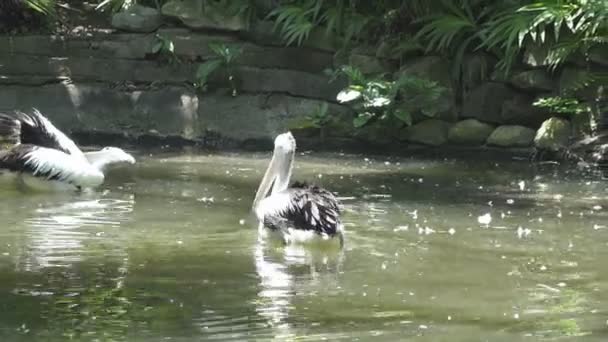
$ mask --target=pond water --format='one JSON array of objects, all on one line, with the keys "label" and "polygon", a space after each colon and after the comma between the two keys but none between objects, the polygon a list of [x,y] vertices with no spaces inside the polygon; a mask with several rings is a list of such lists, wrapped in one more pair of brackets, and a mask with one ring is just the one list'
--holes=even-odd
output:
[{"label": "pond water", "polygon": [[525,162],[405,158],[300,153],[296,160],[295,179],[315,181],[337,193],[343,202],[346,233],[345,250],[337,251],[267,245],[258,241],[256,222],[249,213],[251,202],[268,160],[269,154],[139,154],[136,167],[112,170],[105,185],[95,193],[73,194],[24,193],[8,187],[0,190],[0,341],[133,341],[272,340],[284,341],[353,340],[395,341],[407,338],[418,341],[515,341],[568,340],[583,337],[585,341],[606,341],[608,334],[608,214],[608,183],[593,176],[566,171],[556,165],[533,166]]}]

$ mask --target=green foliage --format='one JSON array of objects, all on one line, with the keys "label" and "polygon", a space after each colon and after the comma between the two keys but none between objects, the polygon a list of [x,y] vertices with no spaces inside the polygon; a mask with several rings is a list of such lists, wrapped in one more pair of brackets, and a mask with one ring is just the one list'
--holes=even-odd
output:
[{"label": "green foliage", "polygon": [[196,87],[204,91],[207,89],[208,81],[209,77],[215,72],[222,69],[226,72],[227,77],[232,89],[232,95],[236,96],[237,92],[233,67],[235,60],[239,57],[242,52],[242,48],[235,46],[228,46],[224,44],[210,43],[209,47],[215,55],[214,57],[200,64],[196,73]]},{"label": "green foliage", "polygon": [[300,4],[288,4],[280,6],[268,14],[268,18],[275,18],[275,30],[280,27],[280,33],[288,46],[296,42],[299,46],[308,37],[312,29],[320,23],[320,13],[322,1],[310,0]]},{"label": "green foliage", "polygon": [[35,11],[45,15],[54,16],[55,14],[55,7],[56,3],[55,0],[25,0],[24,2],[26,6],[30,8]]},{"label": "green foliage", "polygon": [[328,113],[328,104],[324,102],[324,103],[320,105],[317,109],[308,115],[307,118],[310,122],[312,126],[317,128],[321,128],[327,125],[331,121],[331,117]]},{"label": "green foliage", "polygon": [[358,114],[353,121],[354,126],[359,128],[379,119],[386,119],[391,116],[395,117],[407,125],[412,125],[412,114],[419,113],[431,117],[437,113],[436,102],[445,90],[435,82],[408,75],[403,75],[398,79],[394,81],[385,80],[384,77],[366,78],[358,69],[351,66],[343,66],[335,74],[344,75],[349,79],[349,85],[336,96],[339,103],[349,103]]},{"label": "green foliage", "polygon": [[153,46],[151,52],[156,55],[166,60],[170,63],[177,63],[179,60],[175,54],[174,48],[174,44],[172,40],[158,34],[155,34],[156,42]]},{"label": "green foliage", "polygon": [[152,49],[152,53],[160,53],[164,51],[168,52],[169,53],[174,53],[174,46],[173,41],[169,39],[162,36],[158,34],[155,35],[155,36],[157,40],[156,44],[154,45]]},{"label": "green foliage", "polygon": [[562,71],[562,76],[567,72],[569,76],[565,80],[563,76],[560,86],[560,92],[564,94],[571,94],[576,91],[590,87],[608,84],[608,72],[595,72],[584,70],[577,69],[577,70],[570,71],[566,70]]},{"label": "green foliage", "polygon": [[453,79],[459,79],[462,73],[463,59],[466,53],[478,50],[484,39],[483,24],[503,6],[499,2],[491,6],[479,0],[442,0],[437,2],[436,7],[426,9],[427,14],[415,22],[422,25],[414,37],[418,44],[425,48],[425,53],[437,53],[446,55],[453,60]]},{"label": "green foliage", "polygon": [[499,67],[507,74],[526,44],[544,45],[549,50],[546,62],[553,68],[563,64],[569,56],[577,52],[584,54],[594,45],[608,42],[608,2],[603,0],[552,0],[534,1],[514,0],[497,2],[486,0],[441,0],[435,8],[427,9],[428,15],[419,20],[423,25],[418,31],[415,37],[426,49],[426,53],[439,52],[453,57],[455,66],[461,65],[464,53],[468,51],[485,50],[500,57]]},{"label": "green foliage", "polygon": [[608,42],[608,2],[601,0],[545,0],[510,8],[505,11],[499,13],[486,23],[482,32],[485,37],[482,46],[491,50],[503,51],[502,58],[502,65],[504,69],[508,70],[522,47],[529,43],[544,45],[548,48],[547,62],[553,69],[564,63],[569,56],[576,52],[586,54],[592,45]]},{"label": "green foliage", "polygon": [[308,38],[313,28],[320,27],[324,27],[326,35],[334,35],[339,36],[345,45],[352,41],[358,35],[365,30],[371,19],[369,15],[364,15],[356,10],[357,4],[361,1],[349,0],[338,0],[330,2],[326,2],[322,0],[297,0],[295,1],[286,1],[277,7],[268,14],[266,18],[272,18],[275,22],[275,30],[278,30],[286,45],[300,45]]},{"label": "green foliage", "polygon": [[554,97],[546,97],[538,99],[533,105],[541,108],[545,108],[549,109],[553,113],[573,115],[589,112],[590,110],[589,106],[580,103],[578,99],[556,96]]}]

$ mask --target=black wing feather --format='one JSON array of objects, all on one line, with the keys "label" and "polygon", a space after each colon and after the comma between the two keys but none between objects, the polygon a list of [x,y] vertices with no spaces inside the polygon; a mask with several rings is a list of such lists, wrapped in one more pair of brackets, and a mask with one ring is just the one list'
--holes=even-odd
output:
[{"label": "black wing feather", "polygon": [[302,230],[313,230],[319,234],[325,234],[332,236],[337,233],[340,222],[340,214],[341,212],[339,203],[332,193],[320,187],[303,183],[294,183],[291,188],[286,190],[289,194],[290,203],[280,217],[273,215],[265,217],[264,224],[271,229],[282,229],[285,225]]},{"label": "black wing feather", "polygon": [[34,109],[31,114],[26,113],[19,111],[14,111],[15,118],[21,122],[21,143],[28,144],[59,150],[67,154],[72,154],[71,151],[64,146],[62,146],[55,135],[47,129],[47,125],[52,124],[49,122],[44,122],[45,119],[40,112]]},{"label": "black wing feather", "polygon": [[0,113],[0,148],[7,149],[19,144],[21,141],[20,137],[21,133],[21,125],[20,121],[9,115],[4,113]]},{"label": "black wing feather", "polygon": [[38,149],[40,147],[28,144],[22,144],[12,148],[12,149],[4,151],[0,151],[0,169],[21,173],[26,173],[48,180],[54,180],[65,181],[65,180],[60,171],[56,169],[52,169],[45,172],[41,172],[36,170],[32,163],[27,163],[28,158],[27,154]]}]

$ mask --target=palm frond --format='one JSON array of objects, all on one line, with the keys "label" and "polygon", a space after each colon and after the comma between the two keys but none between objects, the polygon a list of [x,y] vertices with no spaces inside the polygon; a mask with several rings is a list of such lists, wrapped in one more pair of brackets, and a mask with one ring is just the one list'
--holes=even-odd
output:
[{"label": "palm frond", "polygon": [[45,15],[54,15],[55,13],[55,0],[25,0],[24,3],[26,6],[37,12],[41,13]]}]

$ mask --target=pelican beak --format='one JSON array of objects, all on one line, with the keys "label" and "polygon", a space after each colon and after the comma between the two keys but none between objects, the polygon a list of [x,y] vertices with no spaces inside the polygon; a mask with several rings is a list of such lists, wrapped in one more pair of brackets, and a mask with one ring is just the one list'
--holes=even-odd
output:
[{"label": "pelican beak", "polygon": [[265,198],[270,190],[276,178],[277,174],[276,170],[277,166],[276,156],[274,153],[256,193],[255,198],[253,202],[252,208],[255,210],[261,200]]}]

